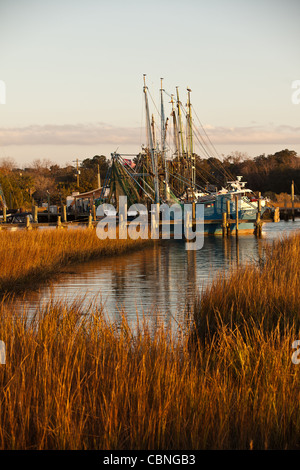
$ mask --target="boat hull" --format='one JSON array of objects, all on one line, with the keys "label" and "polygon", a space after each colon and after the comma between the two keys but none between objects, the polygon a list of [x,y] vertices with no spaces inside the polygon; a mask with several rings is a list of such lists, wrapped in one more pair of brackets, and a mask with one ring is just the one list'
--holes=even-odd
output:
[{"label": "boat hull", "polygon": [[[221,237],[223,233],[222,228],[222,223],[220,220],[220,223],[210,224],[205,224],[204,222],[204,234],[207,235],[221,235]],[[238,233],[244,235],[253,234],[255,229],[254,223],[250,222],[246,222],[244,223],[239,223],[238,228]],[[230,225],[230,230],[231,234],[236,234],[236,224],[234,223]]]}]

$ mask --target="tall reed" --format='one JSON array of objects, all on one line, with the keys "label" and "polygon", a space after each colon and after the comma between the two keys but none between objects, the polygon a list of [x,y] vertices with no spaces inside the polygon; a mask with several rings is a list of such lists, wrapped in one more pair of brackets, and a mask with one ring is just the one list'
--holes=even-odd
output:
[{"label": "tall reed", "polygon": [[[287,240],[276,243],[262,266],[244,268],[227,279],[216,281],[212,288],[204,292],[201,311],[195,311],[195,326],[202,330],[202,335],[194,335],[194,341],[190,341],[190,337],[162,326],[155,329],[143,319],[139,318],[134,330],[128,325],[125,314],[117,323],[107,320],[103,311],[92,304],[88,308],[78,300],[71,307],[61,303],[50,302],[30,317],[25,310],[22,315],[3,301],[0,305],[0,339],[6,343],[6,364],[0,366],[0,449],[7,449],[239,449],[299,449],[300,421],[299,406],[300,366],[291,361],[293,340],[300,339],[298,300],[294,291],[300,286],[294,276],[299,274],[299,235]],[[214,331],[203,329],[202,319],[218,326]],[[255,298],[258,293],[268,295],[267,299]],[[255,283],[247,285],[245,279]],[[290,289],[285,288],[288,281]]]},{"label": "tall reed", "polygon": [[0,365],[0,449],[231,449],[298,448],[300,428],[299,403],[300,375],[296,365],[291,362],[291,345],[295,332],[287,327],[283,333],[277,328],[268,334],[256,325],[249,323],[246,337],[238,329],[230,330],[225,325],[207,348],[200,344],[192,349],[185,336],[179,336],[162,326],[153,332],[148,324],[141,320],[137,329],[133,333],[124,317],[118,324],[107,321],[101,309],[92,308],[87,313],[78,302],[67,308],[62,304],[49,303],[32,317],[16,314],[2,303],[0,310],[0,338],[6,343],[6,365]]},{"label": "tall reed", "polygon": [[7,291],[16,292],[35,285],[40,282],[59,272],[61,268],[71,263],[85,261],[96,258],[121,254],[150,245],[151,240],[133,240],[129,238],[125,240],[113,239],[100,240],[97,236],[95,230],[83,228],[77,229],[62,229],[58,230],[44,229],[27,231],[22,229],[14,232],[4,230],[0,231],[0,293]]},{"label": "tall reed", "polygon": [[266,330],[272,331],[278,324],[283,327],[293,324],[299,329],[300,325],[300,234],[296,233],[290,236],[275,241],[266,249],[264,257],[258,264],[247,264],[232,272],[229,277],[223,272],[215,278],[210,287],[201,294],[201,300],[196,303],[194,311],[194,320],[198,334],[202,337],[210,337],[223,324],[232,329],[246,325],[252,322]]}]

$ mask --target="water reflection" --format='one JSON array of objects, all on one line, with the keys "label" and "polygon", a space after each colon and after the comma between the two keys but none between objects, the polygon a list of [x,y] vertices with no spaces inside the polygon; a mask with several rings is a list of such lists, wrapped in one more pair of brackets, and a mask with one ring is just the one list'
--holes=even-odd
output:
[{"label": "water reflection", "polygon": [[183,319],[181,317],[193,302],[196,295],[202,288],[208,285],[220,270],[227,272],[240,264],[247,262],[258,262],[263,257],[266,246],[275,238],[296,229],[300,229],[300,220],[287,223],[283,221],[277,224],[265,224],[263,236],[260,240],[252,236],[240,236],[238,242],[235,238],[209,237],[205,238],[204,246],[200,251],[186,251],[184,242],[171,240],[156,244],[152,247],[133,253],[108,259],[97,260],[66,268],[57,280],[35,292],[27,293],[24,298],[16,301],[21,306],[26,306],[32,313],[40,302],[46,302],[51,297],[55,299],[64,299],[65,303],[73,302],[76,297],[84,295],[86,304],[96,297],[98,302],[104,304],[105,312],[114,319],[118,319],[124,309],[129,318],[136,319],[136,314],[152,317],[154,313],[165,322],[172,322]]}]

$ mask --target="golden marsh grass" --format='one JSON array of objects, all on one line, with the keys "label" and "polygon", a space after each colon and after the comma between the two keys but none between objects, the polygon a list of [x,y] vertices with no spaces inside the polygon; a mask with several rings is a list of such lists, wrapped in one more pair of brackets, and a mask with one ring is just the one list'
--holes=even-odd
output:
[{"label": "golden marsh grass", "polygon": [[291,328],[281,331],[278,327],[267,333],[257,326],[249,324],[246,335],[223,326],[210,344],[204,347],[201,343],[192,347],[185,336],[177,336],[161,326],[153,333],[146,323],[141,322],[137,332],[132,332],[125,318],[119,325],[108,322],[100,310],[93,309],[83,316],[79,303],[67,308],[61,304],[50,304],[29,320],[26,315],[16,315],[2,304],[0,310],[0,336],[6,345],[6,365],[0,365],[0,449],[217,449],[298,448],[300,428],[299,405],[300,376],[298,366],[291,363],[291,344],[295,337],[295,331]]},{"label": "golden marsh grass", "polygon": [[261,266],[247,266],[235,272],[226,280],[221,278],[203,293],[201,304],[196,306],[190,335],[170,330],[162,326],[154,330],[141,318],[133,332],[125,317],[118,324],[107,320],[102,310],[91,305],[88,312],[78,301],[67,307],[62,303],[50,302],[32,317],[15,311],[3,301],[0,306],[0,339],[6,343],[6,365],[0,365],[0,449],[176,449],[299,449],[300,423],[299,405],[300,391],[300,366],[291,361],[293,341],[300,339],[299,318],[299,276],[300,236],[295,236],[290,239],[276,243]]},{"label": "golden marsh grass", "polygon": [[29,287],[34,287],[39,283],[58,273],[62,267],[75,262],[81,262],[96,258],[121,254],[146,246],[153,242],[149,240],[133,240],[129,238],[125,240],[113,239],[100,240],[96,234],[96,230],[83,228],[79,229],[41,230],[20,230],[13,232],[0,229],[0,293],[9,292],[17,292]]}]

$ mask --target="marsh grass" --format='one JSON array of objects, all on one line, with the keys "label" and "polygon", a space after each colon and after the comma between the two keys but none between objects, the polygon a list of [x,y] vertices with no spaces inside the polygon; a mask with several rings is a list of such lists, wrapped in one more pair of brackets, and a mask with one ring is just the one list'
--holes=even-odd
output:
[{"label": "marsh grass", "polygon": [[203,338],[211,337],[223,324],[232,329],[236,327],[242,329],[252,323],[260,327],[265,331],[272,331],[278,325],[283,328],[293,324],[300,329],[300,234],[295,233],[290,236],[279,239],[266,248],[264,260],[258,264],[246,264],[233,271],[229,276],[221,272],[212,283],[210,287],[201,294],[201,301],[197,301],[194,310],[194,318],[198,334]]},{"label": "marsh grass", "polygon": [[18,292],[31,287],[35,288],[40,283],[59,273],[63,267],[72,263],[79,263],[92,259],[123,254],[133,250],[142,248],[153,243],[150,239],[146,240],[139,239],[135,240],[129,239],[123,240],[115,239],[100,240],[97,236],[95,230],[83,228],[78,229],[42,230],[20,230],[13,232],[0,229],[0,293],[11,292]]},{"label": "marsh grass", "polygon": [[125,317],[117,324],[108,321],[101,310],[92,306],[88,312],[78,301],[66,308],[63,304],[51,302],[30,318],[26,314],[18,315],[4,305],[0,305],[0,336],[6,345],[6,365],[0,365],[0,449],[201,449],[298,448],[300,426],[299,405],[299,369],[291,361],[291,344],[296,335],[292,327],[282,331],[276,326],[273,332],[266,333],[255,324],[249,323],[246,336],[237,329],[232,330],[224,326],[209,345],[204,346],[200,343],[192,348],[186,337],[160,326],[153,332],[146,320],[140,320],[134,334]]},{"label": "marsh grass", "polygon": [[[300,339],[298,323],[299,307],[297,296],[299,266],[298,262],[300,237],[296,237],[276,243],[261,267],[246,267],[226,280],[220,280],[204,293],[203,302],[196,311],[190,334],[181,334],[181,330],[172,330],[161,325],[155,329],[143,318],[138,318],[134,330],[129,326],[125,314],[118,323],[108,320],[101,308],[91,304],[88,308],[79,300],[67,306],[62,302],[51,302],[39,308],[33,316],[15,310],[5,302],[0,303],[0,339],[6,343],[6,365],[0,365],[0,449],[167,449],[299,449],[300,423],[299,403],[300,393],[300,366],[291,362],[293,340]],[[214,326],[213,333],[204,326],[209,323]],[[267,299],[257,298],[258,295],[268,295]]]}]

